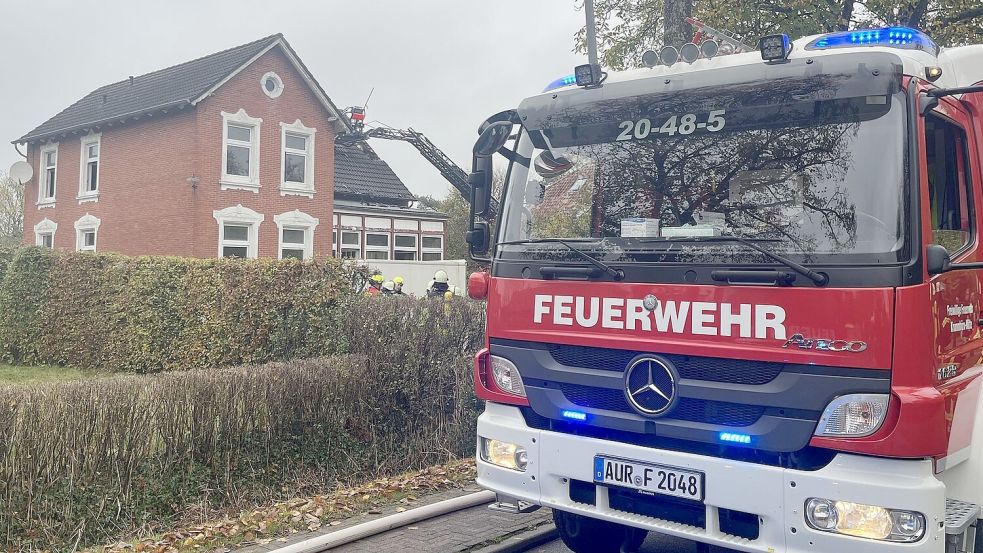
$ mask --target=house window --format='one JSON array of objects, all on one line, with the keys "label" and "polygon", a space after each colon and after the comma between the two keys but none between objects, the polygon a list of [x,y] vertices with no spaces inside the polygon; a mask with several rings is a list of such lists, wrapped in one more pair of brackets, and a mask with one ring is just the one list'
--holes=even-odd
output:
[{"label": "house window", "polygon": [[292,258],[305,260],[313,258],[313,240],[314,232],[320,220],[298,210],[289,212],[274,216],[274,220],[278,227],[279,237],[279,259],[285,259]]},{"label": "house window", "polygon": [[56,186],[57,166],[58,148],[58,144],[52,144],[44,147],[40,150],[41,164],[42,169],[39,181],[39,193],[38,204],[54,204],[56,193]]},{"label": "house window", "polygon": [[400,230],[406,230],[417,231],[419,227],[417,220],[405,219],[395,219],[394,222],[395,229]]},{"label": "house window", "polygon": [[377,233],[365,232],[365,258],[375,260],[388,260],[390,251],[389,247],[390,243],[390,235],[387,233]]},{"label": "house window", "polygon": [[316,129],[306,127],[298,120],[291,124],[281,123],[281,155],[282,171],[281,195],[302,195],[313,198],[314,191],[313,166],[314,160],[314,142]]},{"label": "house window", "polygon": [[223,124],[223,140],[222,173],[220,182],[222,190],[233,189],[239,189],[250,190],[257,193],[260,186],[259,175],[259,149],[260,125],[263,119],[251,117],[241,108],[236,114],[222,112]]},{"label": "house window", "polygon": [[360,233],[356,231],[341,231],[341,257],[347,259],[357,259],[361,257],[360,238]]},{"label": "house window", "polygon": [[387,230],[392,228],[392,220],[388,218],[370,217],[365,217],[364,224],[366,228],[379,229],[387,229]]},{"label": "house window", "polygon": [[100,160],[101,138],[100,134],[85,136],[81,141],[81,152],[79,196],[80,203],[97,199],[98,195]]},{"label": "house window", "polygon": [[306,233],[304,229],[299,229],[285,228],[281,230],[280,259],[305,259],[305,247],[306,240],[305,235]]},{"label": "house window", "polygon": [[262,76],[260,83],[264,94],[273,99],[279,97],[283,91],[283,83],[280,77],[274,72],[268,72]]},{"label": "house window", "polygon": [[222,226],[223,238],[222,253],[222,257],[233,258],[249,258],[249,235],[250,225],[226,224]]},{"label": "house window", "polygon": [[252,139],[252,128],[240,125],[230,124],[227,127],[228,138],[227,155],[227,173],[232,176],[237,176],[248,177],[250,173],[250,151]]},{"label": "house window", "polygon": [[88,213],[75,222],[75,227],[77,235],[76,250],[81,251],[95,252],[97,249],[97,236],[99,227],[102,221]]},{"label": "house window", "polygon": [[421,230],[431,232],[444,232],[444,225],[443,221],[421,221]]},{"label": "house window", "polygon": [[393,254],[395,260],[404,260],[415,261],[417,258],[417,246],[418,236],[411,234],[394,234],[394,250]]},{"label": "house window", "polygon": [[54,237],[58,224],[46,218],[34,226],[34,230],[36,238],[36,245],[39,246],[49,248],[53,248],[54,244]]},{"label": "house window", "polygon": [[307,179],[306,168],[306,162],[308,146],[308,137],[291,133],[286,133],[285,138],[284,147],[285,151],[284,162],[284,182],[295,183],[305,183]]},{"label": "house window", "polygon": [[341,226],[347,227],[362,228],[362,218],[359,216],[345,215],[341,215],[341,220],[340,222]]},{"label": "house window", "polygon": [[213,216],[218,224],[218,257],[255,259],[258,255],[258,234],[260,225],[266,217],[240,204],[236,206],[214,211]]},{"label": "house window", "polygon": [[421,259],[424,261],[435,261],[443,259],[443,236],[421,236],[422,255]]}]

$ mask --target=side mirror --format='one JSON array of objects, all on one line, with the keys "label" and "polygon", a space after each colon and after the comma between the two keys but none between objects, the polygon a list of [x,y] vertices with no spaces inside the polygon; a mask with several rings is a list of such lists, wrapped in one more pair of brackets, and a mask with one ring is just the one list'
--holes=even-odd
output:
[{"label": "side mirror", "polygon": [[476,157],[490,157],[502,147],[507,141],[512,132],[513,125],[510,121],[497,121],[486,126],[479,136],[473,148],[473,155]]},{"label": "side mirror", "polygon": [[491,157],[475,157],[473,161],[473,170],[469,177],[469,183],[471,190],[471,195],[472,217],[487,217],[491,210],[492,183],[493,178],[492,171],[493,166]]},{"label": "side mirror", "polygon": [[469,245],[470,253],[472,257],[483,257],[488,253],[490,242],[490,228],[487,222],[481,221],[473,221],[470,229],[466,235],[466,240]]},{"label": "side mirror", "polygon": [[945,247],[937,244],[929,244],[926,249],[926,260],[927,272],[931,275],[940,274],[949,271],[951,267],[951,260],[948,252]]}]

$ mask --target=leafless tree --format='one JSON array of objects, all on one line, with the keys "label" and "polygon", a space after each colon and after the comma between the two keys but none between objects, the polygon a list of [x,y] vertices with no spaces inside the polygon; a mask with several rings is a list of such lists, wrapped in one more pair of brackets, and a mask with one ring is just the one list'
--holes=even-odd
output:
[{"label": "leafless tree", "polygon": [[0,172],[0,246],[17,244],[21,242],[23,235],[24,187],[5,173]]}]

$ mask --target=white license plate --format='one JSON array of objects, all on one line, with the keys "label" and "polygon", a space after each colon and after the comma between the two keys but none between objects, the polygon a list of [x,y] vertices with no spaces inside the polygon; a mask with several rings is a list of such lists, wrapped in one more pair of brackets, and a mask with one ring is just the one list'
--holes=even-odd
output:
[{"label": "white license plate", "polygon": [[675,467],[640,462],[604,456],[594,456],[594,482],[629,488],[641,491],[699,501],[704,500],[704,473]]}]

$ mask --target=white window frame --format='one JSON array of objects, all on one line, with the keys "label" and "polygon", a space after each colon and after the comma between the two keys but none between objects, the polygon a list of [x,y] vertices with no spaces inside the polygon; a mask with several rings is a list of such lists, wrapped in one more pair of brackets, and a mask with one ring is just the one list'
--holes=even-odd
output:
[{"label": "white window frame", "polygon": [[[385,260],[392,260],[392,255],[391,251],[393,240],[391,232],[381,232],[365,231],[364,246],[365,251],[364,255],[366,260],[372,259],[373,260],[377,260],[379,259],[370,258],[368,252],[372,251],[385,252],[386,256]],[[368,235],[381,235],[387,237],[387,246],[379,246],[369,245],[368,240]]]},{"label": "white window frame", "polygon": [[[282,80],[277,73],[271,71],[264,74],[260,80],[260,85],[263,93],[273,100],[282,94],[284,86]],[[266,81],[271,78],[275,81],[276,85],[273,91],[266,90]]]},{"label": "white window frame", "polygon": [[432,232],[443,233],[445,229],[445,225],[443,220],[421,220],[421,231],[428,232]]},{"label": "white window frame", "polygon": [[[74,223],[76,231],[76,251],[83,251],[96,252],[98,249],[98,231],[101,224],[101,220],[93,215],[87,213]],[[84,240],[84,235],[89,232],[94,233],[94,242],[92,246],[85,245]]]},{"label": "white window frame", "polygon": [[352,215],[342,214],[340,217],[340,226],[344,227],[361,229],[363,226],[363,220],[361,216],[356,215]]},{"label": "white window frame", "polygon": [[[80,205],[87,202],[98,202],[101,182],[101,155],[102,151],[101,142],[101,133],[93,133],[81,138],[79,192],[77,199]],[[88,166],[93,160],[96,164],[96,189],[92,191],[86,190],[86,183],[88,176]],[[93,145],[97,146],[98,153],[94,160],[88,158],[88,148]]]},{"label": "white window frame", "polygon": [[51,236],[52,248],[54,247],[54,240],[58,225],[49,219],[45,218],[34,226],[35,237],[37,246],[43,246],[43,236]]},{"label": "white window frame", "polygon": [[[303,260],[308,260],[313,258],[313,248],[314,232],[319,224],[319,219],[295,209],[294,211],[284,213],[274,216],[274,221],[278,228],[278,258],[283,260],[283,252],[285,245],[283,241],[283,230],[300,230],[304,232],[304,243],[302,247],[304,251]],[[297,249],[292,243],[288,249]]]},{"label": "white window frame", "polygon": [[[396,252],[409,252],[413,253],[413,257],[412,261],[417,261],[419,257],[420,235],[413,233],[405,233],[397,232],[393,234],[392,242],[393,250],[392,258],[396,261]],[[400,237],[410,237],[414,238],[415,247],[398,246],[396,239]]]},{"label": "white window frame", "polygon": [[[38,194],[38,200],[36,204],[39,209],[50,207],[54,207],[56,202],[58,165],[59,155],[57,142],[53,142],[42,146],[39,151]],[[54,193],[49,197],[44,194],[47,187],[47,168],[45,164],[46,160],[47,154],[53,152],[55,155],[54,174],[53,178],[54,182]]]},{"label": "white window frame", "polygon": [[[314,168],[315,136],[317,129],[304,126],[298,118],[294,123],[280,123],[281,131],[281,149],[280,158],[281,162],[280,173],[280,196],[297,195],[313,198],[315,193],[314,180]],[[302,183],[287,181],[285,177],[287,147],[286,142],[287,134],[299,135],[306,138],[305,165],[305,181]],[[290,150],[290,153],[299,154],[299,150]]]},{"label": "white window frame", "polygon": [[419,221],[414,219],[394,219],[394,228],[398,231],[404,231],[419,232]]},{"label": "white window frame", "polygon": [[365,216],[363,219],[365,229],[392,230],[392,219],[387,217],[379,217]]},{"label": "white window frame", "polygon": [[[361,231],[356,229],[351,229],[341,228],[339,231],[338,256],[343,258],[342,251],[348,249],[357,249],[357,256],[353,259],[362,259],[362,240]],[[342,241],[345,233],[355,234],[358,241],[356,245],[346,244]]]},{"label": "white window frame", "polygon": [[241,243],[226,243],[223,236],[224,225],[228,224],[244,226],[248,226],[247,259],[254,259],[258,258],[258,238],[260,225],[265,219],[264,215],[238,204],[237,206],[213,211],[213,216],[218,224],[217,234],[218,242],[217,257],[224,258],[223,251],[224,246],[241,246]]},{"label": "white window frame", "polygon": [[[444,259],[444,235],[426,234],[422,234],[420,241],[421,252],[420,259],[424,261],[424,254],[431,254],[436,253],[440,254],[440,260]],[[423,246],[423,238],[436,238],[440,240],[440,248],[428,248]]]},{"label": "white window frame", "polygon": [[[262,119],[249,116],[241,107],[236,113],[221,112],[222,120],[222,137],[223,135],[221,158],[222,170],[220,182],[221,190],[247,190],[258,194],[260,187],[260,139]],[[249,147],[249,175],[244,176],[228,174],[228,149],[230,145]],[[230,124],[251,128],[249,145],[243,141],[229,140],[228,129]]]}]

